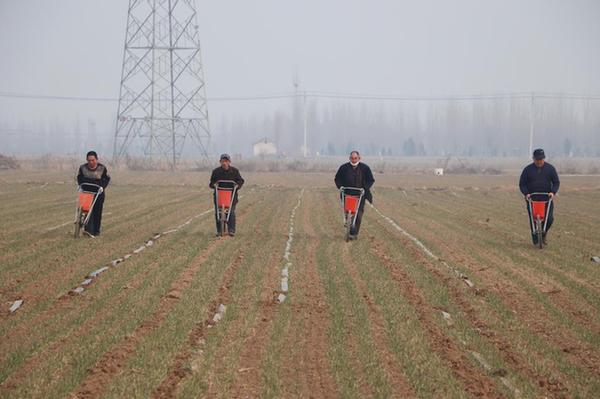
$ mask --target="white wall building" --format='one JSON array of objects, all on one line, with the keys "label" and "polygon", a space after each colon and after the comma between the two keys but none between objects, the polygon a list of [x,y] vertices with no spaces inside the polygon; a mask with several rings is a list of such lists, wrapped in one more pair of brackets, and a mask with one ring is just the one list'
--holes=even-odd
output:
[{"label": "white wall building", "polygon": [[253,144],[253,152],[254,156],[260,157],[271,156],[276,156],[278,152],[277,147],[275,143],[266,138],[264,138]]}]

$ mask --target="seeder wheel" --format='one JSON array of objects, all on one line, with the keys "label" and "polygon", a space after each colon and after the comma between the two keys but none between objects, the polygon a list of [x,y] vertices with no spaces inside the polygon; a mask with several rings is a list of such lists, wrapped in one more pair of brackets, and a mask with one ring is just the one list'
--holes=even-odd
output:
[{"label": "seeder wheel", "polygon": [[538,246],[541,250],[543,247],[543,225],[542,220],[538,217],[536,220],[536,232],[538,244]]},{"label": "seeder wheel", "polygon": [[81,208],[78,208],[76,214],[75,227],[74,234],[74,238],[77,238],[81,236],[81,230],[83,226],[83,222],[85,218],[85,214],[83,213]]},{"label": "seeder wheel", "polygon": [[225,234],[225,230],[227,225],[226,222],[226,211],[225,207],[221,207],[219,216],[220,222],[220,235],[222,238]]},{"label": "seeder wheel", "polygon": [[345,225],[346,230],[345,239],[346,242],[349,242],[350,240],[352,225],[352,218],[353,220],[352,214],[351,212],[347,212],[346,216]]}]

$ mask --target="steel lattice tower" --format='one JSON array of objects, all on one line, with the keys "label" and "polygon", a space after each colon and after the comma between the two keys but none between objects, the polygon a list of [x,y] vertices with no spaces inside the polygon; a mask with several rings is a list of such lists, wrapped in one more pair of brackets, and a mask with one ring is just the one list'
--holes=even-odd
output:
[{"label": "steel lattice tower", "polygon": [[114,145],[114,161],[118,163],[134,143],[146,157],[166,159],[171,168],[175,168],[183,152],[186,141],[192,140],[196,145],[203,159],[207,159],[207,148],[210,136],[204,78],[194,0],[130,0],[129,4]]}]

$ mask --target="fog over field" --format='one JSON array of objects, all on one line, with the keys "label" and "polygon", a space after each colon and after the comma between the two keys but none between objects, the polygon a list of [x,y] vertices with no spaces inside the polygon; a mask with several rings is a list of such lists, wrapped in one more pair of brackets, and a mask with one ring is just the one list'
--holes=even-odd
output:
[{"label": "fog over field", "polygon": [[0,0],[0,398],[600,398],[600,22],[600,0],[219,0]]},{"label": "fog over field", "polygon": [[[533,131],[533,146],[543,146],[551,156],[600,156],[600,24],[600,3],[594,0],[554,1],[408,1],[382,0],[284,1],[269,0],[251,1],[196,2],[198,31],[202,53],[211,136],[210,154],[226,151],[246,158],[252,155],[252,144],[261,138],[276,143],[279,156],[341,156],[353,147],[370,156],[491,156],[528,158],[530,135]],[[0,0],[0,152],[6,155],[79,154],[93,147],[106,157],[112,157],[128,6],[128,1],[65,0],[58,2]],[[183,153],[192,159],[198,153],[190,142]],[[141,141],[130,148],[132,154],[141,151]],[[307,148],[302,147],[306,129]]]}]

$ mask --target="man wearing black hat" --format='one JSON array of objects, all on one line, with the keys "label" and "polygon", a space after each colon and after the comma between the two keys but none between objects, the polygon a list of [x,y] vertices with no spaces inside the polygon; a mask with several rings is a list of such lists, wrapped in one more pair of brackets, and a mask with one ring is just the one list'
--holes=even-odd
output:
[{"label": "man wearing black hat", "polygon": [[[520,190],[524,196],[528,199],[543,201],[548,199],[544,197],[536,198],[530,194],[536,192],[547,193],[551,199],[558,191],[560,184],[559,178],[556,169],[550,164],[545,161],[545,154],[543,149],[536,149],[533,153],[533,162],[524,168],[520,178],[519,184]],[[546,232],[550,229],[553,222],[553,202],[551,202],[548,212],[548,218],[546,226]],[[534,246],[538,244],[536,235],[532,233],[532,238]],[[543,238],[544,244],[546,244],[546,233],[544,233]],[[531,228],[534,229],[531,225],[531,214],[529,218]],[[527,207],[528,213],[530,212],[528,205]]]},{"label": "man wearing black hat", "polygon": [[[234,181],[237,185],[236,195],[235,195],[229,214],[229,219],[227,225],[228,234],[231,236],[235,236],[236,224],[235,209],[238,199],[237,191],[239,191],[244,183],[244,180],[241,176],[239,170],[231,165],[231,160],[229,154],[222,154],[220,157],[220,166],[213,170],[210,179],[209,187],[214,189],[215,185],[218,181],[227,180]],[[217,236],[220,236],[220,225],[217,212],[215,212],[215,216],[217,229]]]}]

